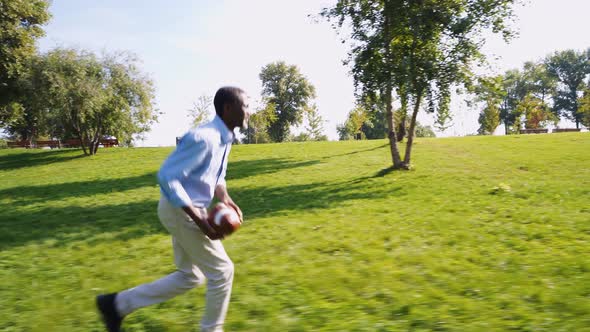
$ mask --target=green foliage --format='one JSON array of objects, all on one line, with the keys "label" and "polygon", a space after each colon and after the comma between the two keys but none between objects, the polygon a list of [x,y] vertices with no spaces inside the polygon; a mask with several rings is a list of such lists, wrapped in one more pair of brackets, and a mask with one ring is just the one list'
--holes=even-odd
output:
[{"label": "green foliage", "polygon": [[249,144],[268,143],[272,142],[269,132],[270,125],[276,121],[277,117],[275,111],[275,104],[265,99],[263,106],[256,112],[250,115],[247,129],[240,129],[245,136],[243,142]]},{"label": "green foliage", "polygon": [[345,123],[337,126],[337,130],[339,134],[339,139],[342,140],[359,139],[357,138],[363,139],[367,137],[362,130],[363,126],[366,126],[370,119],[370,115],[369,113],[362,104],[357,104],[354,109],[349,112]]},{"label": "green foliage", "polygon": [[436,137],[436,135],[433,130],[430,126],[425,126],[421,124],[418,122],[416,122],[415,135],[417,137],[421,137],[432,138]]},{"label": "green foliage", "polygon": [[[228,191],[244,211],[245,222],[240,231],[222,241],[237,270],[225,330],[236,331],[585,331],[590,324],[588,242],[590,158],[590,133],[567,133],[556,135],[415,139],[421,155],[413,172],[391,173],[381,171],[387,159],[387,141],[320,142],[234,146],[228,169]],[[1,150],[0,158],[0,331],[88,332],[104,330],[93,305],[95,294],[120,290],[160,278],[174,270],[170,236],[158,221],[156,209],[160,194],[154,176],[171,148],[145,148],[137,149],[106,149],[93,158],[81,158],[78,150],[47,151]],[[125,331],[197,331],[205,304],[204,285],[161,304],[138,310],[125,320]]]},{"label": "green foliage", "polygon": [[[495,33],[502,33],[506,39],[513,33],[505,23],[511,18],[515,0],[500,0],[491,2],[487,0],[395,1],[372,0],[359,2],[340,0],[333,6],[322,11],[321,15],[336,22],[336,27],[350,26],[350,38],[354,40],[347,63],[352,63],[351,69],[357,91],[363,97],[379,97],[386,106],[392,157],[394,168],[409,169],[413,136],[418,112],[425,98],[429,104],[429,110],[437,114],[437,127],[445,129],[450,119],[450,89],[452,85],[469,83],[471,76],[471,63],[484,58],[480,51],[484,42],[483,31],[489,29]],[[413,108],[405,157],[402,162],[396,143],[391,101],[393,91],[399,96],[404,114],[409,102]]]},{"label": "green foliage", "polygon": [[480,114],[478,121],[480,125],[478,132],[482,135],[492,135],[500,123],[501,110],[500,110],[502,102],[508,93],[503,88],[503,76],[496,76],[494,77],[482,77],[478,79],[478,84],[472,89],[475,96],[475,102],[484,103],[484,107]]},{"label": "green foliage", "polygon": [[310,140],[323,141],[327,140],[327,136],[324,134],[324,130],[323,126],[325,121],[319,113],[316,105],[313,105],[305,110],[306,125],[305,127],[306,133]]},{"label": "green foliage", "polygon": [[214,113],[211,106],[214,99],[210,96],[205,95],[201,95],[193,105],[191,109],[187,110],[188,114],[187,116],[191,119],[192,126],[197,126],[203,123],[212,117]]},{"label": "green foliage", "polygon": [[578,111],[581,123],[588,128],[590,128],[590,85],[585,91],[580,99],[579,103],[579,107]]},{"label": "green foliage", "polygon": [[267,65],[263,67],[259,76],[262,82],[262,96],[274,105],[274,111],[277,119],[270,124],[269,129],[269,135],[274,142],[282,142],[289,136],[290,126],[301,123],[304,110],[309,107],[309,103],[315,96],[315,88],[300,72],[296,65],[287,65],[284,61],[279,61]]},{"label": "green foliage", "polygon": [[518,133],[520,122],[516,112],[516,109],[519,103],[530,93],[529,89],[529,85],[521,71],[517,70],[509,70],[504,74],[503,81],[504,96],[502,101],[502,105],[500,109],[500,117],[505,126],[506,134],[511,133]]},{"label": "green foliage", "polygon": [[336,125],[336,129],[339,137],[340,142],[341,141],[347,140],[351,140],[355,139],[354,135],[352,133],[353,131],[351,127],[350,129],[350,122],[346,121],[345,123]]},{"label": "green foliage", "polygon": [[97,152],[99,141],[104,135],[116,136],[122,144],[129,145],[134,137],[146,132],[157,118],[157,111],[153,108],[154,90],[152,81],[138,70],[136,58],[130,54],[122,53],[106,55],[100,60],[93,53],[71,49],[55,49],[41,56],[34,57],[26,74],[19,77],[18,86],[21,94],[19,99],[4,110],[0,117],[0,123],[10,133],[23,139],[32,140],[40,136],[47,135],[64,139],[74,137],[80,139],[85,154],[93,155]]},{"label": "green foliage", "polygon": [[361,130],[364,134],[367,139],[381,139],[386,138],[387,134],[386,112],[387,112],[385,105],[379,100],[369,100],[371,99],[362,101],[363,108],[367,110],[368,114],[368,119],[362,124]]},{"label": "green foliage", "polygon": [[581,121],[581,116],[578,110],[579,106],[578,101],[585,88],[585,81],[590,73],[590,54],[587,52],[578,52],[574,50],[565,50],[567,51],[556,52],[546,59],[547,72],[552,77],[558,81],[559,83],[554,99],[554,104],[553,108],[556,115],[560,116],[564,116],[575,122],[578,128]]},{"label": "green foliage", "polygon": [[49,1],[41,0],[0,0],[0,108],[4,107],[8,104],[14,102],[15,95],[19,94],[15,81],[19,76],[26,72],[26,64],[30,57],[36,54],[35,40],[45,35],[42,26],[48,22],[51,16],[48,11]]},{"label": "green foliage", "polygon": [[480,125],[478,132],[481,135],[492,135],[500,123],[500,110],[497,106],[497,104],[490,100],[486,104],[479,116],[478,121]]},{"label": "green foliage", "polygon": [[544,104],[541,100],[531,95],[528,95],[519,103],[516,110],[517,120],[514,125],[518,130],[520,127],[521,116],[524,116],[526,129],[535,129],[544,128],[549,122],[556,123],[558,120],[550,110],[548,106]]}]

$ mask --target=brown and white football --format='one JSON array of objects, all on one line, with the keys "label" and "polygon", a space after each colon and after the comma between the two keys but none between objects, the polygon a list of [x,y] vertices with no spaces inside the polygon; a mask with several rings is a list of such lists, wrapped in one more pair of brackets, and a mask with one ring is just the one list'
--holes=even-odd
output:
[{"label": "brown and white football", "polygon": [[241,222],[239,217],[236,211],[232,208],[221,202],[215,205],[209,212],[208,217],[208,221],[215,231],[227,236],[235,232],[241,226]]}]

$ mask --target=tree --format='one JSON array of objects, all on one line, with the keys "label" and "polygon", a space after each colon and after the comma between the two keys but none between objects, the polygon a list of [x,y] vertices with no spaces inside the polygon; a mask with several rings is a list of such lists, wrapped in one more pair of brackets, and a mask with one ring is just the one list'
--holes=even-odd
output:
[{"label": "tree", "polygon": [[436,137],[436,135],[433,130],[430,126],[425,126],[417,122],[416,125],[415,136],[418,137],[432,137],[430,138]]},{"label": "tree", "polygon": [[192,126],[197,126],[201,124],[210,118],[212,114],[211,107],[213,100],[212,96],[202,95],[193,103],[193,107],[191,109],[187,110],[188,114],[187,116],[191,119]]},{"label": "tree", "polygon": [[523,73],[526,83],[526,87],[529,93],[531,93],[543,103],[548,104],[550,97],[556,93],[557,85],[557,81],[555,77],[550,74],[545,63],[537,63],[528,61],[524,65]]},{"label": "tree", "polygon": [[543,102],[542,100],[529,93],[518,105],[516,111],[518,118],[516,123],[520,128],[521,117],[524,116],[525,120],[525,129],[538,129],[546,126],[547,122],[556,122],[557,118]]},{"label": "tree", "polygon": [[327,136],[323,133],[324,129],[323,126],[325,122],[323,118],[319,113],[316,105],[313,105],[305,110],[305,115],[307,122],[305,129],[308,136],[310,140],[323,141],[327,140]]},{"label": "tree", "polygon": [[503,76],[496,76],[492,77],[482,77],[478,79],[478,84],[473,87],[473,92],[475,96],[475,102],[485,104],[478,119],[480,126],[478,132],[482,135],[492,135],[500,123],[500,109],[502,102],[506,95],[506,93],[503,88]]},{"label": "tree", "polygon": [[[495,33],[502,33],[507,40],[512,32],[505,24],[512,15],[512,8],[517,0],[441,0],[437,1],[373,0],[359,1],[339,0],[333,7],[324,9],[320,15],[336,22],[336,27],[351,26],[350,39],[355,40],[346,63],[352,63],[352,73],[358,94],[373,96],[378,95],[386,105],[390,147],[394,169],[409,169],[411,164],[411,154],[417,115],[425,99],[429,102],[429,110],[437,114],[439,127],[448,121],[451,86],[468,82],[472,75],[470,65],[484,58],[480,51],[484,41],[482,31],[490,29]],[[397,145],[393,116],[392,98],[395,91],[404,111],[404,104],[411,106],[410,128],[403,161]]]},{"label": "tree", "polygon": [[345,123],[337,126],[337,131],[339,134],[339,139],[342,140],[357,139],[361,139],[366,138],[362,130],[363,126],[365,126],[369,119],[369,114],[363,105],[357,103],[354,109],[349,112]]},{"label": "tree", "polygon": [[345,123],[336,125],[336,129],[339,137],[339,140],[343,141],[346,140],[350,140],[354,139],[353,130],[349,127],[349,122],[345,122]]},{"label": "tree", "polygon": [[26,64],[30,57],[36,54],[35,40],[45,35],[42,26],[48,22],[51,16],[48,11],[49,1],[41,0],[15,1],[17,0],[0,0],[0,108],[4,107],[14,101],[15,95],[19,94],[14,82],[26,69]]},{"label": "tree", "polygon": [[43,78],[43,74],[46,67],[46,63],[44,58],[39,56],[31,56],[26,61],[25,65],[26,70],[22,70],[20,74],[12,80],[12,88],[19,93],[12,95],[12,102],[6,105],[0,113],[0,126],[16,139],[25,140],[32,144],[34,140],[41,136],[48,134],[56,134],[49,124],[51,115],[47,106],[47,90]]},{"label": "tree", "polygon": [[288,65],[282,61],[278,61],[267,65],[263,67],[259,76],[262,82],[262,96],[274,105],[274,111],[277,119],[271,123],[269,127],[269,134],[272,140],[276,142],[282,142],[289,136],[290,126],[301,123],[304,110],[309,107],[309,103],[315,96],[315,88],[299,71],[297,67],[293,65]]},{"label": "tree", "polygon": [[149,130],[151,124],[156,121],[158,112],[153,108],[154,91],[152,81],[138,70],[136,57],[126,53],[107,55],[101,60],[89,52],[70,49],[57,49],[45,54],[46,67],[44,73],[45,86],[48,90],[47,105],[56,115],[61,125],[75,137],[81,139],[82,149],[86,155],[96,154],[101,138],[106,135],[116,136],[123,144],[130,144],[134,135],[140,134]]},{"label": "tree", "polygon": [[245,136],[245,142],[248,144],[268,143],[272,141],[268,133],[268,129],[273,122],[276,121],[275,106],[272,102],[265,100],[263,106],[250,116],[247,129],[240,129]]},{"label": "tree", "polygon": [[497,103],[491,100],[487,100],[484,108],[479,116],[478,121],[480,125],[478,132],[481,135],[492,135],[500,123],[500,111],[497,105]]},{"label": "tree", "polygon": [[578,112],[580,115],[580,121],[585,127],[590,128],[590,83],[589,85],[580,99],[579,102],[579,107]]},{"label": "tree", "polygon": [[[367,110],[368,115],[368,119],[362,124],[361,130],[364,134],[367,139],[382,139],[387,137],[386,110],[385,106],[380,100],[372,101],[367,99],[360,102],[365,110]],[[400,133],[399,129],[397,132]]]},{"label": "tree", "polygon": [[503,77],[503,85],[504,94],[500,108],[500,118],[505,126],[505,134],[514,133],[519,133],[519,127],[517,124],[517,114],[516,109],[518,105],[525,97],[529,92],[529,85],[525,77],[521,71],[516,69],[514,70],[508,70]]},{"label": "tree", "polygon": [[588,52],[579,52],[572,50],[565,51],[557,52],[547,58],[546,61],[547,71],[549,75],[556,79],[559,83],[554,98],[554,104],[553,108],[554,112],[557,116],[564,116],[576,123],[578,129],[582,119],[581,115],[578,111],[579,105],[579,100],[585,88],[585,81],[590,71],[590,57]]}]

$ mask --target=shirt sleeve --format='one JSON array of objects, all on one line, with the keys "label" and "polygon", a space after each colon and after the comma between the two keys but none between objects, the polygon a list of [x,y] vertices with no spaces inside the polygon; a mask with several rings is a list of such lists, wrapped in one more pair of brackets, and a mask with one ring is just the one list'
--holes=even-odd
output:
[{"label": "shirt sleeve", "polygon": [[191,206],[192,202],[181,182],[181,180],[187,177],[193,170],[201,165],[205,160],[208,152],[206,141],[195,136],[194,133],[189,133],[182,138],[177,148],[166,160],[163,164],[158,173],[158,182],[163,193],[172,205],[179,207]]}]

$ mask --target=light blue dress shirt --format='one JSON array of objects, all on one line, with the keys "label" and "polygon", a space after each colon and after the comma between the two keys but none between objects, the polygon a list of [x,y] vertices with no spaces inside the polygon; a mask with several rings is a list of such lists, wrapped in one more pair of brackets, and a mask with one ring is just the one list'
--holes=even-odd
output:
[{"label": "light blue dress shirt", "polygon": [[229,130],[221,118],[217,114],[212,121],[201,126],[192,129],[183,136],[170,156],[165,160],[158,173],[158,180],[162,195],[173,205],[179,207],[187,206],[208,207],[213,199],[215,189],[218,184],[225,184],[225,178],[227,167],[227,163],[232,143],[235,137],[233,132]]}]

